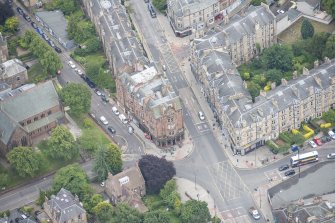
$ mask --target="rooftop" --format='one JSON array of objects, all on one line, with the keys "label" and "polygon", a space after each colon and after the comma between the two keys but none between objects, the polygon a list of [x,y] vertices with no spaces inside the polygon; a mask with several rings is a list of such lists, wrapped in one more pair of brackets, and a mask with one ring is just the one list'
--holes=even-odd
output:
[{"label": "rooftop", "polygon": [[27,70],[24,65],[20,60],[16,59],[11,59],[13,60],[9,60],[1,64],[0,65],[0,79],[6,79],[6,78],[14,76],[22,72],[28,71]]},{"label": "rooftop", "polygon": [[194,13],[212,6],[214,4],[218,4],[218,0],[205,0],[207,1],[199,0],[170,0],[166,3],[168,4],[170,9],[174,12],[175,15],[179,17],[183,17]]}]

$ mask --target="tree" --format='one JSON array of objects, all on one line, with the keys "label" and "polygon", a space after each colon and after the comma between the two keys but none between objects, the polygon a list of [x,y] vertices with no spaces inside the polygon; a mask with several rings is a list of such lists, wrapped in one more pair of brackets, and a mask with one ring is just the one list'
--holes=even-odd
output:
[{"label": "tree", "polygon": [[293,54],[291,49],[284,45],[275,44],[273,46],[263,50],[262,60],[268,69],[275,69],[280,70],[284,72],[286,71],[290,71],[292,67],[292,64]]},{"label": "tree", "polygon": [[103,223],[108,221],[108,220],[112,218],[113,210],[113,206],[109,203],[105,201],[103,201],[99,203],[93,208],[93,213],[95,213],[95,214],[99,220],[99,221]]},{"label": "tree", "polygon": [[156,210],[158,211],[150,211],[146,213],[145,212],[144,218],[144,222],[142,223],[168,223],[170,222],[169,219],[167,212],[160,210]]},{"label": "tree", "polygon": [[111,172],[112,174],[116,174],[122,171],[122,164],[121,153],[120,149],[114,144],[110,144],[109,146],[105,147],[102,146],[98,148],[95,154],[94,165],[93,170],[97,173],[99,181],[103,181],[103,180],[107,179],[108,173]]},{"label": "tree", "polygon": [[153,0],[152,3],[156,9],[163,13],[167,8],[167,1],[165,0]]},{"label": "tree", "polygon": [[67,1],[61,0],[55,0],[48,2],[45,6],[45,8],[49,11],[50,11],[58,9],[62,11],[65,15],[69,15],[76,11],[78,7],[77,1],[75,0],[65,0]]},{"label": "tree", "polygon": [[331,35],[327,40],[326,45],[324,49],[323,56],[329,57],[330,58],[334,58],[335,56],[335,35]]},{"label": "tree", "polygon": [[310,43],[309,44],[307,47],[307,52],[314,57],[313,60],[313,61],[316,59],[322,60],[323,58],[324,51],[326,46],[326,43],[331,34],[329,33],[322,32],[320,33],[316,33],[311,39],[311,41],[306,43],[306,44]]},{"label": "tree", "polygon": [[0,1],[0,25],[4,25],[6,20],[10,17],[15,16],[14,12],[12,8],[9,4],[7,0],[5,3],[4,3]]},{"label": "tree", "polygon": [[78,153],[78,148],[75,144],[75,142],[74,138],[70,132],[66,127],[60,125],[58,126],[52,130],[52,133],[49,140],[48,141],[47,152],[50,157],[62,159],[69,160],[76,156]]},{"label": "tree", "polygon": [[282,74],[280,71],[275,69],[271,69],[266,72],[265,76],[268,81],[275,82],[278,87],[281,84]]},{"label": "tree", "polygon": [[314,28],[310,21],[308,19],[304,19],[302,23],[301,30],[301,35],[303,39],[307,39],[313,37],[314,33]]},{"label": "tree", "polygon": [[91,93],[88,88],[84,85],[82,84],[70,83],[63,88],[60,94],[62,100],[65,104],[66,105],[70,107],[70,113],[77,116],[80,116],[81,114],[89,112],[91,105]]},{"label": "tree", "polygon": [[8,174],[4,173],[0,173],[0,180],[1,178],[0,183],[0,188],[7,187],[9,183],[9,178]]},{"label": "tree", "polygon": [[164,201],[173,191],[176,191],[177,187],[176,181],[174,179],[170,179],[172,180],[167,181],[164,186],[160,191],[160,195]]},{"label": "tree", "polygon": [[260,3],[265,3],[266,5],[266,0],[251,0],[250,4],[256,6],[258,6],[262,4]]},{"label": "tree", "polygon": [[149,194],[158,194],[168,180],[172,179],[172,178],[176,173],[176,171],[174,167],[172,162],[170,162],[163,158],[159,158],[155,156],[151,155],[144,155],[139,161],[139,167],[143,176],[145,180],[146,187]]},{"label": "tree", "polygon": [[99,203],[104,201],[102,195],[100,194],[96,194],[92,195],[88,200],[87,198],[84,202],[84,206],[85,210],[89,212],[90,213],[96,213],[93,210]]},{"label": "tree", "polygon": [[323,113],[322,115],[322,119],[326,121],[328,123],[334,123],[335,121],[335,111],[331,109],[328,111]]},{"label": "tree", "polygon": [[62,188],[64,188],[68,190],[72,193],[78,195],[81,200],[84,200],[85,196],[87,196],[91,191],[89,184],[88,177],[82,167],[77,163],[75,163],[62,168],[58,170],[54,178],[52,187],[54,192],[55,193],[56,193]]},{"label": "tree", "polygon": [[261,87],[257,84],[251,81],[250,80],[247,84],[247,88],[248,88],[250,94],[251,94],[253,100],[254,102],[255,97],[257,97],[259,95]]},{"label": "tree", "polygon": [[334,19],[335,17],[335,1],[333,0],[322,0],[322,4],[324,9],[325,9],[328,14],[330,14]]},{"label": "tree", "polygon": [[207,205],[207,203],[203,201],[189,200],[182,206],[181,211],[181,218],[183,223],[195,223],[193,222],[202,223],[207,223],[211,218]]},{"label": "tree", "polygon": [[124,223],[141,223],[142,221],[142,214],[136,209],[129,207],[127,204],[121,203],[117,205],[114,212],[113,220],[115,220],[111,222]]},{"label": "tree", "polygon": [[177,191],[177,187],[176,182],[174,179],[170,179],[172,180],[167,181],[163,188],[160,191],[160,195],[164,201],[169,207],[174,208],[178,213],[181,202],[180,197]]},{"label": "tree", "polygon": [[17,17],[9,17],[5,22],[5,30],[6,30],[10,32],[14,32],[18,30],[19,25],[19,21]]},{"label": "tree", "polygon": [[40,169],[42,158],[40,153],[34,151],[34,149],[30,147],[17,147],[12,150],[6,156],[10,163],[16,170],[20,176],[32,176],[36,175],[37,171]]}]

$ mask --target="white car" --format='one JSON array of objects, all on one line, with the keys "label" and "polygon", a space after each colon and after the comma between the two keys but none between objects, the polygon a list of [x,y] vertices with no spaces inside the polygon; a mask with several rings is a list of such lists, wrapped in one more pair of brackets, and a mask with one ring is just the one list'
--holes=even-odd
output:
[{"label": "white car", "polygon": [[335,159],[335,153],[331,153],[327,155],[327,158],[330,159]]},{"label": "white car", "polygon": [[103,116],[102,117],[101,115],[100,120],[104,125],[108,125],[108,123],[107,119]]},{"label": "white car", "polygon": [[333,131],[329,131],[328,134],[332,139],[335,139],[335,133]]},{"label": "white car", "polygon": [[69,61],[68,64],[72,69],[75,69],[76,67],[76,65],[71,61]]},{"label": "white car", "polygon": [[103,94],[97,89],[96,89],[94,90],[97,95],[100,96]]},{"label": "white car", "polygon": [[285,12],[286,11],[280,10],[280,13],[284,14]]},{"label": "white car", "polygon": [[205,120],[205,116],[204,116],[203,112],[199,111],[198,114],[199,118],[201,121]]},{"label": "white car", "polygon": [[105,181],[101,182],[100,186],[103,187],[105,186],[105,182],[103,182]]},{"label": "white car", "polygon": [[313,141],[309,141],[309,144],[312,148],[316,148],[317,146],[315,142]]},{"label": "white car", "polygon": [[260,219],[260,215],[258,211],[258,210],[253,207],[252,206],[249,210],[249,212],[255,220],[259,220]]},{"label": "white car", "polygon": [[118,110],[114,105],[112,108],[113,113],[118,116],[120,114]]},{"label": "white car", "polygon": [[82,75],[83,73],[79,68],[77,72],[79,75]]}]

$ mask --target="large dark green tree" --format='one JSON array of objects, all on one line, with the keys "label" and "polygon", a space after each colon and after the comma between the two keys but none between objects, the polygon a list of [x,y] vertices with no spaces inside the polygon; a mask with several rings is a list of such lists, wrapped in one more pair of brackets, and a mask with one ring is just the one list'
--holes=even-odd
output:
[{"label": "large dark green tree", "polygon": [[81,200],[83,200],[91,193],[91,189],[89,184],[88,177],[86,173],[82,167],[77,163],[75,163],[62,168],[58,170],[53,180],[52,188],[54,192],[55,193],[56,193],[62,188],[64,188],[68,190],[72,193],[78,195]]},{"label": "large dark green tree", "polygon": [[104,223],[111,219],[113,214],[113,206],[109,203],[105,201],[101,201],[103,202],[99,202],[93,209],[93,212],[97,217],[99,221],[99,222]]},{"label": "large dark green tree", "polygon": [[160,210],[156,210],[158,211],[150,211],[146,213],[145,212],[144,218],[144,222],[142,223],[167,223],[171,222],[169,220],[168,213],[166,211]]},{"label": "large dark green tree", "polygon": [[167,8],[167,1],[165,0],[152,0],[152,4],[156,7],[155,8],[161,12],[164,12]]},{"label": "large dark green tree", "polygon": [[98,180],[101,181],[105,180],[107,178],[109,171],[113,174],[116,174],[122,171],[122,167],[121,150],[114,144],[110,144],[110,145],[106,147],[102,146],[98,148],[95,154],[94,162],[94,166],[93,168],[95,172],[96,172],[98,176]]},{"label": "large dark green tree", "polygon": [[41,166],[42,158],[40,153],[36,152],[33,148],[29,147],[16,147],[10,151],[6,156],[12,166],[13,166],[20,176],[34,176],[40,168]]},{"label": "large dark green tree", "polygon": [[301,35],[303,39],[307,39],[313,37],[314,33],[314,28],[310,21],[308,19],[304,19],[302,23],[301,30]]},{"label": "large dark green tree", "polygon": [[147,193],[152,194],[158,194],[160,190],[164,187],[165,183],[173,177],[176,173],[176,171],[174,167],[172,162],[165,160],[167,159],[156,157],[158,156],[150,155],[144,155],[139,161],[139,167],[143,176],[144,177],[147,191]]},{"label": "large dark green tree", "polygon": [[65,127],[60,125],[58,126],[52,130],[52,133],[49,140],[48,141],[47,145],[48,145],[46,149],[49,156],[54,158],[61,159],[69,160],[76,156],[78,153],[78,149],[76,145],[75,146],[75,141],[73,136],[69,130]]},{"label": "large dark green tree", "polygon": [[325,9],[328,14],[330,14],[334,19],[335,17],[335,1],[333,0],[322,0],[322,5],[324,9]]},{"label": "large dark green tree", "polygon": [[202,223],[207,223],[211,218],[207,205],[207,203],[203,201],[189,200],[182,206],[181,211],[181,218],[183,223],[195,223],[193,222]]},{"label": "large dark green tree", "polygon": [[141,223],[143,217],[141,213],[137,210],[128,206],[127,204],[121,203],[117,205],[114,211],[113,220],[110,222],[125,223]]},{"label": "large dark green tree", "polygon": [[324,50],[323,55],[324,56],[331,58],[335,58],[335,35],[330,36],[327,40],[326,45]]},{"label": "large dark green tree", "polygon": [[60,94],[62,100],[65,104],[66,105],[70,107],[70,113],[76,116],[80,116],[82,114],[89,112],[91,105],[91,93],[88,88],[88,87],[82,84],[72,83],[65,85]]},{"label": "large dark green tree", "polygon": [[308,45],[307,52],[314,57],[314,60],[318,59],[321,60],[323,59],[323,53],[326,47],[326,43],[328,39],[331,34],[330,33],[322,32],[321,33],[317,33],[309,40],[311,41],[308,41],[304,44]]},{"label": "large dark green tree", "polygon": [[62,11],[65,15],[70,15],[77,10],[79,6],[77,2],[77,0],[52,0],[54,1],[49,1],[45,6],[46,9],[49,10],[54,10],[58,9]]},{"label": "large dark green tree", "polygon": [[263,53],[262,58],[265,65],[268,69],[275,69],[280,70],[284,72],[291,70],[292,66],[292,63],[293,55],[292,51],[288,46],[284,45],[277,44],[269,48],[263,50]]},{"label": "large dark green tree", "polygon": [[275,82],[277,86],[281,84],[282,74],[279,70],[273,69],[266,71],[265,76],[268,81]]},{"label": "large dark green tree", "polygon": [[266,0],[251,0],[250,4],[256,6],[258,6],[262,4],[260,3],[265,3],[266,5]]}]

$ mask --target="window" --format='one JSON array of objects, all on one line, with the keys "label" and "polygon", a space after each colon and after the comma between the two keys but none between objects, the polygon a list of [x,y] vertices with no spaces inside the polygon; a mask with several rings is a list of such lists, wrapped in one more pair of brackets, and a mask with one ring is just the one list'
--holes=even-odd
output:
[{"label": "window", "polygon": [[34,117],[34,121],[37,121],[38,119],[38,117]]},{"label": "window", "polygon": [[20,80],[20,76],[17,76],[16,79],[18,82]]},{"label": "window", "polygon": [[41,113],[41,118],[44,118],[45,116],[44,112],[42,115]]},{"label": "window", "polygon": [[31,122],[31,120],[27,120],[27,124],[30,124]]},{"label": "window", "polygon": [[48,115],[51,115],[52,111],[50,109],[48,112]]}]

